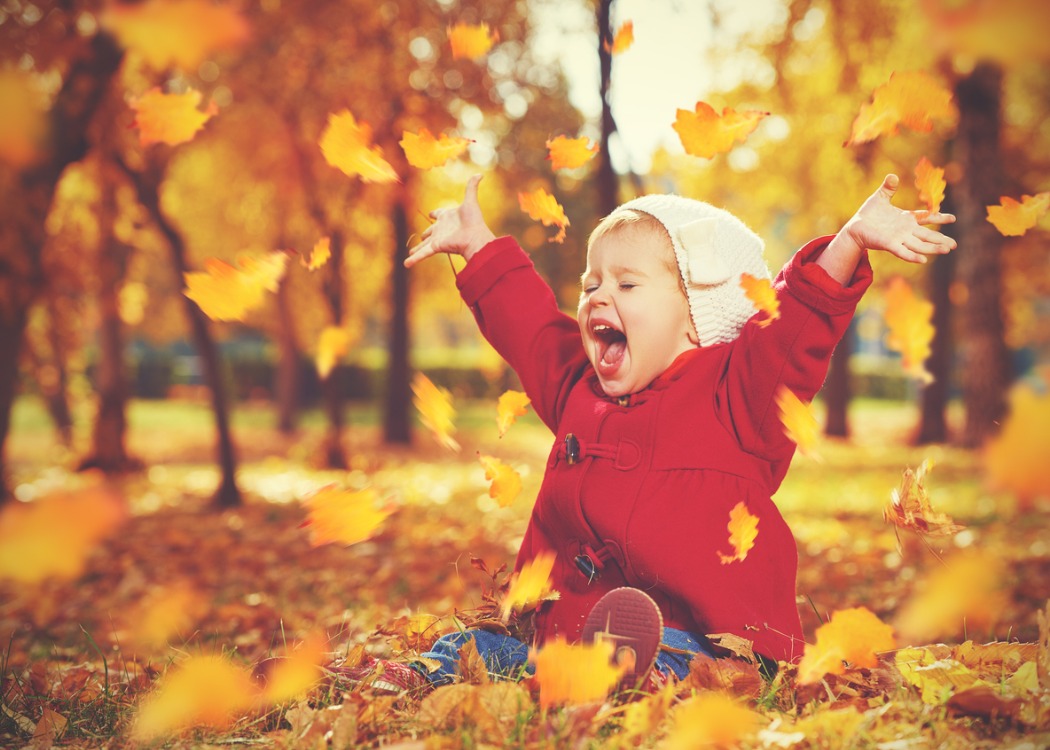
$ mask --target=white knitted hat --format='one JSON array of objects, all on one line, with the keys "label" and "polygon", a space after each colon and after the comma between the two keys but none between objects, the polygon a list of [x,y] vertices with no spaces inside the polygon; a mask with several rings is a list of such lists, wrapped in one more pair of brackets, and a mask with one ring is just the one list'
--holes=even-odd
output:
[{"label": "white knitted hat", "polygon": [[740,275],[745,272],[755,277],[769,279],[770,274],[763,257],[764,244],[761,239],[733,214],[703,202],[676,195],[648,195],[630,201],[616,208],[610,216],[631,210],[645,213],[657,219],[665,228],[671,240],[680,274],[686,290],[692,319],[697,332],[700,347],[729,342],[737,338],[745,322],[758,311],[740,286]]}]

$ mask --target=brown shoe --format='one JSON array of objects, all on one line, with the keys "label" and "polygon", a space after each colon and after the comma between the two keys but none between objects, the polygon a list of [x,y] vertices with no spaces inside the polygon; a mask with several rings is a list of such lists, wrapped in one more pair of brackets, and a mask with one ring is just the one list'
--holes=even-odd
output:
[{"label": "brown shoe", "polygon": [[625,671],[620,683],[620,690],[637,688],[647,681],[655,663],[661,643],[663,626],[662,615],[654,600],[641,590],[629,587],[621,587],[608,592],[594,606],[588,615],[581,633],[582,643],[588,643],[603,640],[613,643],[614,649],[614,660]]}]

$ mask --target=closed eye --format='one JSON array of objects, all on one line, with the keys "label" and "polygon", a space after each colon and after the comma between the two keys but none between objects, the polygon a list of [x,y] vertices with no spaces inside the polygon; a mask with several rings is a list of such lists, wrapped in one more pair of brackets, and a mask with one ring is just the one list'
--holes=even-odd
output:
[{"label": "closed eye", "polygon": [[637,285],[632,283],[626,282],[621,282],[618,286],[621,291],[628,291],[636,287]]}]

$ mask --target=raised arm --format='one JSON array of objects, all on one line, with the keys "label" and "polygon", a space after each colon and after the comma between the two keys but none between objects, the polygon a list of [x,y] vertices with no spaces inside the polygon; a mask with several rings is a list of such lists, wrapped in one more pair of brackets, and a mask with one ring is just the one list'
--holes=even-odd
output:
[{"label": "raised arm", "polygon": [[429,215],[435,222],[422,233],[421,243],[410,249],[410,253],[403,264],[409,268],[424,259],[439,253],[458,254],[468,261],[476,253],[496,237],[485,222],[478,200],[478,186],[482,178],[480,174],[471,177],[467,184],[463,203],[456,207],[432,211]]}]

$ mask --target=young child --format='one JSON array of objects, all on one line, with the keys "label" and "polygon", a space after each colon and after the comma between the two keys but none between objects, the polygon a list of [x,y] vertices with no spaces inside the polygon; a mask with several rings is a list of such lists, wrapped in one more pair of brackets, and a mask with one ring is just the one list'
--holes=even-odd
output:
[{"label": "young child", "polygon": [[[538,415],[555,435],[544,478],[517,560],[517,569],[544,551],[557,554],[551,582],[561,598],[541,604],[536,614],[536,646],[559,636],[572,643],[609,630],[631,678],[644,678],[655,660],[654,678],[687,675],[691,654],[710,648],[706,635],[730,633],[752,642],[755,653],[770,662],[797,660],[804,646],[796,599],[796,541],[771,499],[784,477],[796,446],[785,436],[774,396],[784,386],[808,402],[822,385],[830,357],[873,277],[865,249],[886,251],[906,261],[922,263],[955,247],[954,240],[922,224],[941,225],[954,221],[950,214],[904,211],[890,205],[899,180],[890,174],[837,235],[812,240],[798,251],[772,283],[780,303],[778,318],[770,323],[759,316],[740,286],[741,273],[768,279],[761,240],[733,215],[707,204],[675,195],[649,195],[625,203],[602,221],[590,237],[576,321],[559,311],[553,294],[513,238],[496,238],[484,221],[476,198],[480,176],[471,179],[461,206],[432,212],[433,222],[405,262],[410,267],[437,253],[456,253],[468,261],[455,282],[487,339],[515,370]],[[498,634],[470,631],[444,636],[426,656],[442,665],[426,679],[438,684],[454,677],[458,649],[471,638],[495,672],[525,669],[529,645]],[[758,520],[754,546],[737,556],[729,541],[730,511],[740,503]],[[418,671],[387,663],[374,685],[408,689],[426,684]]]}]

